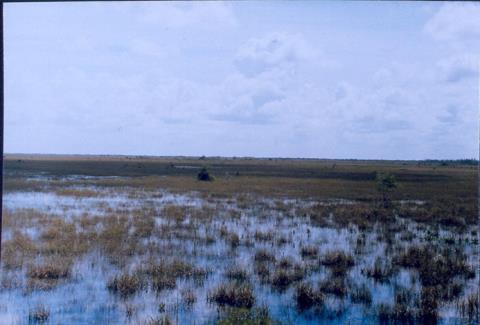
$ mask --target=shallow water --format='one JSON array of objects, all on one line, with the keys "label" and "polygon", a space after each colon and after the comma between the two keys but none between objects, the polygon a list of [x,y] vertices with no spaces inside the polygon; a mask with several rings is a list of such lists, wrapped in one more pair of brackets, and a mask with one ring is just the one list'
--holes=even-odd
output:
[{"label": "shallow water", "polygon": [[[318,324],[320,319],[329,319],[329,323],[340,323],[357,320],[376,320],[376,306],[382,303],[393,304],[395,292],[399,287],[410,288],[418,294],[420,285],[411,281],[415,276],[415,271],[403,268],[386,283],[377,282],[365,276],[362,270],[373,265],[375,259],[389,256],[386,243],[377,240],[380,229],[365,233],[365,243],[360,254],[356,254],[356,244],[361,232],[356,226],[338,229],[314,226],[308,218],[294,215],[297,207],[307,207],[313,204],[354,204],[341,199],[322,202],[294,200],[283,200],[290,207],[287,212],[275,209],[276,201],[268,198],[259,198],[248,202],[247,207],[240,207],[235,200],[206,200],[194,193],[174,194],[163,191],[140,191],[130,192],[124,188],[115,191],[93,188],[99,194],[93,197],[78,197],[47,192],[10,192],[3,196],[5,210],[13,214],[29,209],[45,214],[49,218],[62,218],[72,223],[86,217],[105,217],[119,211],[133,219],[135,211],[146,208],[154,214],[156,231],[168,226],[174,229],[164,238],[155,233],[141,241],[142,246],[155,245],[162,247],[173,246],[179,248],[175,251],[156,251],[156,257],[181,258],[197,266],[207,268],[212,271],[200,285],[192,279],[178,279],[176,288],[157,294],[151,290],[144,290],[127,299],[116,296],[107,289],[106,283],[121,270],[98,251],[92,251],[76,259],[72,265],[72,277],[50,290],[35,290],[30,292],[25,289],[26,269],[14,270],[2,269],[2,278],[16,278],[20,284],[11,288],[3,287],[0,292],[0,323],[28,323],[29,312],[41,303],[51,311],[47,322],[54,324],[129,323],[142,322],[149,318],[164,314],[181,324],[194,323],[213,323],[217,318],[219,310],[217,305],[208,301],[207,296],[219,283],[226,281],[225,269],[232,265],[242,265],[248,270],[256,299],[255,305],[268,307],[271,317],[287,323],[304,324]],[[296,307],[294,297],[295,284],[281,291],[262,281],[254,274],[253,255],[257,249],[266,248],[278,258],[289,257],[299,263],[305,263],[299,253],[301,246],[312,245],[318,247],[320,256],[335,250],[340,250],[355,257],[355,264],[347,273],[348,286],[366,284],[372,295],[372,306],[366,306],[352,303],[348,295],[342,298],[327,293],[324,308],[321,313],[310,311],[301,312]],[[196,220],[194,216],[187,216],[178,224],[161,213],[166,205],[173,205],[201,209],[212,208],[215,214],[204,220]],[[303,281],[316,285],[329,276],[329,269],[323,265],[308,273]],[[402,243],[397,233],[395,239],[399,245],[413,245],[424,240],[415,223],[399,220],[407,230],[416,234],[409,243]],[[458,315],[452,302],[440,308],[441,323],[457,322]],[[218,231],[223,228],[238,235],[242,244],[233,250],[227,241],[218,236]],[[38,242],[42,224],[35,227],[25,227],[18,230],[33,240]],[[198,299],[191,307],[182,302],[181,293],[185,289],[192,289]],[[463,247],[471,263],[476,263],[478,256],[473,244],[464,243]],[[191,232],[193,228],[198,237],[215,233],[215,242],[208,244],[198,242]],[[144,262],[147,256],[130,257],[127,268],[133,270]],[[478,273],[476,279],[467,280],[463,294],[478,290]],[[263,240],[255,238],[255,232],[272,233],[274,240]],[[3,241],[12,240],[13,229],[6,227]],[[444,229],[438,236],[447,238],[453,234]],[[127,316],[126,306],[134,306],[133,316]],[[281,237],[288,238],[287,243],[279,245],[275,242]],[[159,312],[160,303],[165,303],[165,312]],[[97,224],[100,232],[103,224]]]}]

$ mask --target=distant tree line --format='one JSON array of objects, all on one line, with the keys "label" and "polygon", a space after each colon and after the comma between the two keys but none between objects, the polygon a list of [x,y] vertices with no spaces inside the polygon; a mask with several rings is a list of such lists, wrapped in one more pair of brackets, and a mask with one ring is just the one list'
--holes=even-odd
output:
[{"label": "distant tree line", "polygon": [[480,160],[471,158],[472,159],[468,159],[442,160],[435,160],[431,159],[423,160],[419,162],[420,164],[437,165],[441,165],[445,166],[450,165],[460,165],[477,166]]}]

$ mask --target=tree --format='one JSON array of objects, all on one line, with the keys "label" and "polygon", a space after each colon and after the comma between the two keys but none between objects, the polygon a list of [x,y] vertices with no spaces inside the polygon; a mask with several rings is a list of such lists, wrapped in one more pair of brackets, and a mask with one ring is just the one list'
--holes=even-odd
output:
[{"label": "tree", "polygon": [[376,178],[376,184],[377,190],[381,193],[382,197],[382,200],[384,208],[388,208],[390,205],[390,193],[391,193],[397,188],[396,181],[394,175],[390,174],[387,174],[377,173]]},{"label": "tree", "polygon": [[197,175],[197,179],[200,181],[213,181],[214,179],[214,178],[208,171],[206,167],[202,167],[202,168],[198,174]]}]

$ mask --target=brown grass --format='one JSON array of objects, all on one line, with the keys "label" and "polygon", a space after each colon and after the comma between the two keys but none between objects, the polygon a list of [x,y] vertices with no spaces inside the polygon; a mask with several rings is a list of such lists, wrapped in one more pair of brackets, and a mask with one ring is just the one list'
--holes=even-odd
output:
[{"label": "brown grass", "polygon": [[255,298],[252,287],[248,284],[239,284],[235,282],[221,284],[208,294],[208,301],[214,302],[221,306],[228,306],[242,308],[252,308],[255,302]]}]

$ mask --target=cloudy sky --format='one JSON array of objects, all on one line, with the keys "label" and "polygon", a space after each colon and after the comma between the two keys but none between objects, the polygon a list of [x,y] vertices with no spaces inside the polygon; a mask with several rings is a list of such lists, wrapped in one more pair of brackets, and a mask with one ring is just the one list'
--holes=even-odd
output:
[{"label": "cloudy sky", "polygon": [[139,155],[196,155],[394,159],[452,158],[478,157],[479,111],[480,5],[472,3],[285,2],[121,3],[99,3],[5,4],[5,152],[20,153],[132,154]]}]

